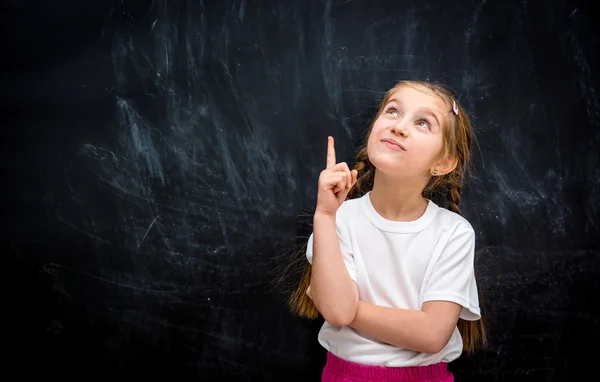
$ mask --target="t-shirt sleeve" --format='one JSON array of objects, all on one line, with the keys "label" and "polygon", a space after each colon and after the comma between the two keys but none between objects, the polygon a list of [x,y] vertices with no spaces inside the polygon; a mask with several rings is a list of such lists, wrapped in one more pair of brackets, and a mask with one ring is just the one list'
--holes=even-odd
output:
[{"label": "t-shirt sleeve", "polygon": [[[339,224],[336,224],[337,229],[338,239],[340,246],[342,257],[345,264],[350,277],[355,283],[357,282],[356,269],[352,249],[349,238],[345,237],[348,235],[343,235],[340,230]],[[307,243],[306,256],[310,264],[312,264],[313,250],[313,234],[311,234],[309,238]]]},{"label": "t-shirt sleeve", "polygon": [[473,321],[481,318],[477,286],[474,271],[475,235],[472,226],[463,224],[455,229],[441,253],[425,285],[424,297],[423,301],[441,300],[455,302],[463,307],[459,318]]}]

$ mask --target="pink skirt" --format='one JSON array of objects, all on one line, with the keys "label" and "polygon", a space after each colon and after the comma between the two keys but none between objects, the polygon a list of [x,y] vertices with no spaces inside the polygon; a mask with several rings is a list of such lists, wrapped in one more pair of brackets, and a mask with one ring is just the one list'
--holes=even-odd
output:
[{"label": "pink skirt", "polygon": [[365,382],[386,381],[440,382],[454,382],[454,378],[447,368],[447,363],[439,363],[427,366],[405,367],[390,367],[363,365],[343,360],[328,351],[326,364],[322,374],[322,382],[354,382],[361,381]]}]

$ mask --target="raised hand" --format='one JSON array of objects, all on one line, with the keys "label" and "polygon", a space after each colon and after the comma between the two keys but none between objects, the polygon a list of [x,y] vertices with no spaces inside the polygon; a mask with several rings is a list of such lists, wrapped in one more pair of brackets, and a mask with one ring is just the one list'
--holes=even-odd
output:
[{"label": "raised hand", "polygon": [[344,201],[349,191],[355,185],[358,173],[355,169],[351,171],[345,162],[336,163],[336,158],[333,137],[328,137],[327,158],[326,168],[321,173],[318,182],[318,192],[316,213],[321,213],[333,215],[337,212],[337,210]]}]

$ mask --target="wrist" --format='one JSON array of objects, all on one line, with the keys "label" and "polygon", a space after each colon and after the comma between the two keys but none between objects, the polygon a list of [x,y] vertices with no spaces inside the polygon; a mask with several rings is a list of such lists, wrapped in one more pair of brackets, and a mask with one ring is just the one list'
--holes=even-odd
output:
[{"label": "wrist", "polygon": [[319,220],[326,221],[331,221],[331,220],[335,221],[336,217],[336,213],[327,212],[319,210],[316,210],[314,214],[313,219],[315,221]]}]

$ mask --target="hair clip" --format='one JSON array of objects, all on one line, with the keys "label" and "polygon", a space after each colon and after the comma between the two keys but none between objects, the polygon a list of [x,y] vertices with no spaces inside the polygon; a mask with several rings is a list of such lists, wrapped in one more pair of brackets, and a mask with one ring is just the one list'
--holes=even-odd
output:
[{"label": "hair clip", "polygon": [[457,116],[458,114],[458,106],[454,99],[453,100],[453,111]]}]

